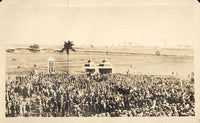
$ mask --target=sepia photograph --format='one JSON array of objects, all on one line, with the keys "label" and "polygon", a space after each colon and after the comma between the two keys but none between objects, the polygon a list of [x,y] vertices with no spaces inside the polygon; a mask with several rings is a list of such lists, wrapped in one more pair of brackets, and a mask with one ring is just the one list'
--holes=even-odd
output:
[{"label": "sepia photograph", "polygon": [[137,118],[135,117],[147,118],[151,117],[158,118],[174,117],[178,118],[183,117],[196,117],[197,108],[195,86],[196,81],[195,60],[194,22],[194,3],[199,1],[187,0],[89,0],[1,0],[1,28],[0,32],[2,36],[0,38],[4,45],[3,52],[5,56],[3,89],[2,93],[4,101],[3,108],[3,112],[6,119],[12,118],[29,117],[41,117],[45,118],[56,117],[127,117]]}]

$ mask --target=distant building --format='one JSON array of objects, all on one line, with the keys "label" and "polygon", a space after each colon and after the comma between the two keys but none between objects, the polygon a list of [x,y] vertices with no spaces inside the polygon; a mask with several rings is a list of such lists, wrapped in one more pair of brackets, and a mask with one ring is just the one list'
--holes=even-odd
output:
[{"label": "distant building", "polygon": [[189,45],[184,45],[180,44],[175,47],[177,48],[181,48],[192,49],[193,47],[193,45],[187,44]]},{"label": "distant building", "polygon": [[28,51],[35,52],[39,52],[40,50],[39,45],[37,44],[33,44],[35,45],[30,45],[28,49],[30,50]]},{"label": "distant building", "polygon": [[6,50],[6,52],[13,52],[17,49],[13,46],[8,46]]},{"label": "distant building", "polygon": [[6,49],[6,52],[14,52],[16,50],[14,49],[9,48],[11,49]]},{"label": "distant building", "polygon": [[160,51],[157,50],[155,53],[155,55],[159,56],[160,55]]},{"label": "distant building", "polygon": [[55,49],[54,52],[61,52],[61,49]]},{"label": "distant building", "polygon": [[184,48],[188,49],[192,49],[194,47],[191,45],[184,45]]}]

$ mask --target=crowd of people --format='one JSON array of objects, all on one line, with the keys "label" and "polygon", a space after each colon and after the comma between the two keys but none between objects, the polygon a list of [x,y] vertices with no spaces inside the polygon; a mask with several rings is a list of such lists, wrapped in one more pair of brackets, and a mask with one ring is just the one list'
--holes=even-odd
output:
[{"label": "crowd of people", "polygon": [[70,75],[62,73],[63,74],[45,74],[41,73],[37,75],[15,76],[8,76],[6,83],[6,93],[5,97],[6,103],[6,117],[10,117],[23,116],[27,117],[31,116],[42,117],[144,117],[179,116],[194,116],[195,114],[194,108],[195,104],[194,91],[194,83],[193,79],[183,80],[177,77],[169,76],[141,75],[127,74],[117,74],[89,77],[85,75]]}]

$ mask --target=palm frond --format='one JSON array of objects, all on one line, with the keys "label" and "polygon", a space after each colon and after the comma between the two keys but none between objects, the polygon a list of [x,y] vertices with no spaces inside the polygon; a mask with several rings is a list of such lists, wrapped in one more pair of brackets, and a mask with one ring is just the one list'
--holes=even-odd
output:
[{"label": "palm frond", "polygon": [[74,52],[76,51],[72,46],[71,50]]},{"label": "palm frond", "polygon": [[72,41],[68,41],[67,43],[72,46],[74,45]]},{"label": "palm frond", "polygon": [[65,50],[65,46],[64,48],[63,48],[58,52],[63,52]]},{"label": "palm frond", "polygon": [[65,49],[67,52],[68,55],[70,49],[75,52],[75,49],[72,47],[74,46],[73,41],[68,41],[70,40],[66,41],[68,42],[64,41],[64,46],[62,50],[61,51],[62,53]]}]

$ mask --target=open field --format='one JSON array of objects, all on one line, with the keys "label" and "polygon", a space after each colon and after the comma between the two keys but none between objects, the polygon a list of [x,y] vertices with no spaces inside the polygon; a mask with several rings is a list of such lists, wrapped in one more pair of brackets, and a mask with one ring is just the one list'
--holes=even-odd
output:
[{"label": "open field", "polygon": [[[77,73],[69,75],[64,73],[67,69],[66,53],[60,53],[53,50],[43,50],[38,53],[32,53],[28,51],[16,51],[12,53],[6,53],[6,69],[7,75],[5,100],[6,98],[6,117],[79,117],[142,117],[191,116],[195,116],[194,80],[186,75],[190,74],[194,71],[193,56],[192,50],[160,49],[161,55],[159,56],[154,55],[155,49],[144,48],[132,49],[127,48],[109,49],[106,57],[105,55],[105,50],[101,49],[93,48],[91,54],[88,48],[81,48],[74,52],[70,52],[70,72]],[[84,72],[83,66],[90,57],[98,65],[105,57],[111,62],[114,68],[113,74],[104,76],[103,78],[96,76],[90,79],[85,75],[79,74]],[[28,73],[33,69],[34,64],[37,65],[36,69],[40,72],[47,73],[47,68],[48,60],[51,56],[54,60],[55,70],[56,74],[39,74],[35,76],[29,75],[18,75]],[[171,75],[173,71],[176,76],[164,76],[167,75]],[[131,74],[122,74],[127,72],[128,69]]]},{"label": "open field", "polygon": [[[156,50],[152,48],[140,48],[126,47],[122,48],[118,47],[114,47],[112,48],[108,48],[108,54],[106,57],[112,64],[114,67],[113,73],[126,73],[127,69],[132,73],[152,74],[159,75],[170,75],[172,72],[177,73],[181,76],[186,76],[194,71],[193,56],[193,51],[188,49],[160,49],[161,55],[159,56],[154,55]],[[33,69],[33,65],[36,64],[37,66],[38,72],[47,72],[47,66],[48,58],[51,57],[55,60],[55,72],[64,72],[67,70],[66,53],[62,53],[54,52],[54,50],[43,50],[38,53],[32,53],[28,51],[19,51],[21,50],[10,53],[6,53],[6,74],[19,74]],[[90,54],[90,49],[86,47],[77,49],[77,52],[70,52],[70,70],[74,73],[80,73],[84,71],[83,66],[91,56],[93,62],[97,64],[101,63],[102,60],[105,59],[105,48],[92,48]]]}]

